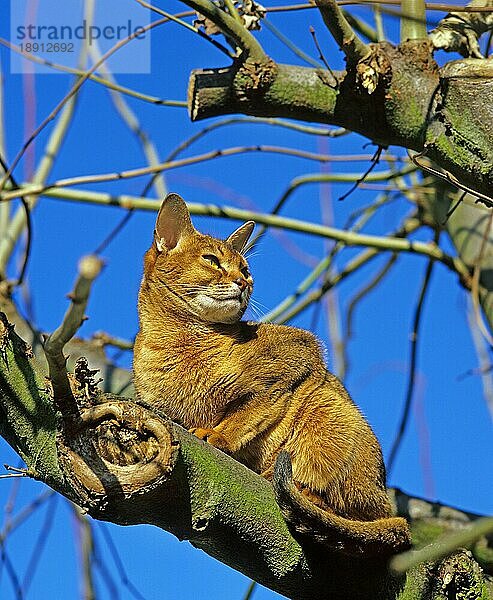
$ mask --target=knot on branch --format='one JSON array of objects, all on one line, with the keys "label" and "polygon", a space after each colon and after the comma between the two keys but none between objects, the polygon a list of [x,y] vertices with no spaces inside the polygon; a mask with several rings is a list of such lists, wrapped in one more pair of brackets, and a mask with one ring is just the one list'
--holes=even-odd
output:
[{"label": "knot on branch", "polygon": [[277,65],[273,60],[269,59],[267,61],[259,62],[248,60],[242,63],[239,67],[234,80],[236,95],[238,100],[249,100],[255,98],[261,98],[270,87],[275,79],[277,72]]},{"label": "knot on branch", "polygon": [[[110,400],[81,411],[79,420],[59,435],[58,442],[60,463],[72,487],[78,491],[78,497],[74,500],[98,518],[117,518],[118,522],[137,522],[146,512],[146,495],[154,496],[156,489],[166,481],[176,461],[178,443],[174,440],[169,423],[143,407],[130,401]],[[137,496],[141,497],[138,506],[133,501]]]},{"label": "knot on branch", "polygon": [[409,64],[414,69],[419,69],[420,72],[424,74],[428,73],[434,75],[438,73],[439,68],[433,56],[433,44],[428,40],[406,40],[398,45],[397,49],[401,57],[405,58],[405,63]]},{"label": "knot on branch", "polygon": [[460,550],[437,564],[436,567],[436,576],[434,580],[435,593],[441,597],[452,598],[483,598],[483,582],[482,571],[479,565],[472,558],[471,552],[464,550]]}]

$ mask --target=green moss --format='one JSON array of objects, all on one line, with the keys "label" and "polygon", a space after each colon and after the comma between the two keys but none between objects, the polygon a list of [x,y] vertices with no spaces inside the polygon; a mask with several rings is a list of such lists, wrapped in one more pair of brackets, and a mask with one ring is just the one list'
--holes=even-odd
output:
[{"label": "green moss", "polygon": [[434,138],[430,133],[430,139],[428,140],[435,148],[435,152],[439,153],[448,162],[459,165],[463,168],[470,168],[470,165],[477,163],[477,157],[465,147],[457,143],[449,136],[448,136],[443,133]]},{"label": "green moss", "polygon": [[420,565],[413,569],[407,574],[406,581],[404,588],[398,596],[396,600],[424,600],[429,598],[428,587],[429,589],[429,578],[430,576],[429,571],[426,565]]},{"label": "green moss", "polygon": [[58,464],[56,441],[57,424],[55,412],[47,395],[43,390],[46,386],[43,375],[37,367],[26,344],[10,328],[7,333],[4,329],[2,341],[3,349],[0,361],[0,410],[3,414],[1,429],[3,436],[37,476],[49,483],[62,483],[62,477]]}]

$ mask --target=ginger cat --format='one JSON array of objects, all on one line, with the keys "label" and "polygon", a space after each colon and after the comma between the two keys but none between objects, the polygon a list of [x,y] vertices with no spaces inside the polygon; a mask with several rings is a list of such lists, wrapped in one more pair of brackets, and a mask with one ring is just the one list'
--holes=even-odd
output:
[{"label": "ginger cat", "polygon": [[410,544],[409,530],[405,519],[392,517],[391,506],[385,490],[385,470],[378,441],[340,381],[326,369],[318,341],[312,333],[293,327],[241,321],[253,289],[253,280],[242,252],[254,228],[254,223],[250,221],[241,226],[224,241],[197,232],[192,225],[186,204],[178,194],[168,194],[158,214],[153,242],[144,259],[144,274],[138,302],[140,330],[135,343],[134,366],[135,387],[139,398],[263,476],[273,480],[280,506],[293,529],[348,554],[363,553],[384,557],[408,548]]}]

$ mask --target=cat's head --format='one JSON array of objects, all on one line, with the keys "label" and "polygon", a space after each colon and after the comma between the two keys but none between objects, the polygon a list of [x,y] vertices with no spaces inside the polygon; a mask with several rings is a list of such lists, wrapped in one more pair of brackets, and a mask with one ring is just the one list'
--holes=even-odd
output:
[{"label": "cat's head", "polygon": [[253,280],[246,260],[242,253],[254,228],[254,223],[250,220],[238,228],[224,241],[200,233],[193,227],[188,209],[184,201],[178,194],[169,193],[163,202],[157,217],[153,243],[145,258],[145,275],[147,282],[155,288],[161,286],[166,290],[166,301],[175,303],[180,309],[191,313],[202,320],[213,323],[233,323],[240,320],[247,307],[253,288]]}]

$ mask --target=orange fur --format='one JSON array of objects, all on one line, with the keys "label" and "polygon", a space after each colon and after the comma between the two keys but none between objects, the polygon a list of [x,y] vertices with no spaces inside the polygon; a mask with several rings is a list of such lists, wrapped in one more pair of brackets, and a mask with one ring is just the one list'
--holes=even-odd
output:
[{"label": "orange fur", "polygon": [[135,343],[134,373],[136,393],[143,401],[165,412],[168,416],[267,478],[272,478],[276,459],[282,449],[291,457],[293,479],[305,502],[310,502],[330,521],[332,513],[338,517],[331,525],[344,536],[353,528],[361,539],[365,539],[365,523],[369,542],[374,545],[379,535],[393,553],[409,545],[407,523],[393,516],[385,487],[385,473],[379,442],[340,381],[326,369],[318,341],[311,333],[294,327],[240,321],[254,285],[241,252],[254,224],[245,224],[224,242],[198,232],[192,227],[185,202],[177,194],[170,194],[163,203],[157,222],[154,242],[144,259],[144,275],[139,296],[140,330]]}]

